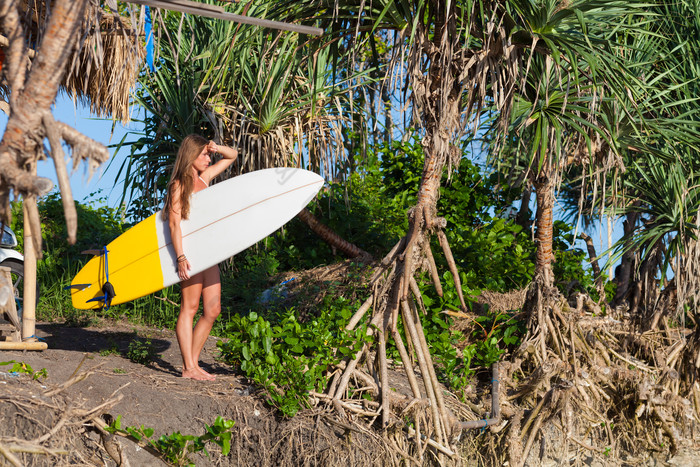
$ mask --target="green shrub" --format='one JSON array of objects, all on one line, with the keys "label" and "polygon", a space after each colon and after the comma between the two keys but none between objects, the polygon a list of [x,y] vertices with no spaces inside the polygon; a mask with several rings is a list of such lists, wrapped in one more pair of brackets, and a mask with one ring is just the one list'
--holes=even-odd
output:
[{"label": "green shrub", "polygon": [[183,435],[178,431],[171,434],[164,434],[156,439],[152,438],[155,432],[153,428],[142,426],[138,427],[134,426],[121,427],[121,414],[105,429],[110,433],[117,433],[129,437],[138,443],[149,447],[159,453],[164,460],[173,465],[194,465],[189,456],[190,454],[203,451],[208,457],[209,455],[205,445],[210,442],[221,447],[223,457],[230,453],[232,435],[231,431],[234,425],[233,421],[218,416],[212,426],[205,425],[205,434],[200,436],[190,435]]},{"label": "green shrub", "polygon": [[552,264],[552,268],[556,284],[561,291],[566,294],[569,288],[575,287],[592,295],[597,297],[597,292],[594,285],[594,279],[590,268],[584,269],[583,265],[587,258],[587,254],[582,250],[578,248],[569,248],[573,240],[573,227],[561,221],[554,221],[554,243],[553,248],[556,260]]},{"label": "green shrub", "polygon": [[134,339],[129,344],[125,356],[130,360],[135,363],[146,365],[151,363],[157,355],[157,353],[150,339],[143,340],[139,339]]},{"label": "green shrub", "polygon": [[353,355],[360,349],[366,340],[366,327],[362,326],[351,332],[344,331],[345,322],[351,317],[354,308],[341,300],[333,304],[326,304],[320,316],[302,323],[297,319],[295,309],[289,308],[267,319],[254,312],[244,316],[233,315],[227,324],[225,335],[228,339],[217,344],[224,361],[238,369],[254,382],[266,389],[269,403],[290,418],[299,410],[307,406],[310,391],[322,392],[328,381],[328,373],[343,357]]},{"label": "green shrub", "polygon": [[[442,277],[443,297],[437,296],[430,281],[424,280],[419,283],[427,313],[422,316],[422,323],[426,337],[436,364],[436,371],[439,379],[459,395],[468,386],[476,370],[488,368],[507,352],[517,348],[525,332],[524,323],[508,313],[494,313],[488,312],[475,318],[474,331],[468,336],[454,329],[454,318],[444,313],[443,310],[460,311],[461,304],[450,272],[445,272]],[[465,301],[470,301],[481,291],[471,289],[468,285],[468,274],[460,273]]]}]

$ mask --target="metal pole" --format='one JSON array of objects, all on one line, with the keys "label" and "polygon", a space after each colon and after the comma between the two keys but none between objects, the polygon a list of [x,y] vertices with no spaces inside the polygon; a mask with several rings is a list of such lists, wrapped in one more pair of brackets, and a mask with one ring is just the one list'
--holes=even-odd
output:
[{"label": "metal pole", "polygon": [[246,24],[267,28],[290,31],[306,34],[320,36],[324,32],[322,28],[313,27],[263,19],[230,13],[226,12],[223,8],[215,5],[210,5],[187,0],[128,0],[129,3],[137,4],[176,11]]},{"label": "metal pole", "polygon": [[500,386],[499,381],[498,361],[492,365],[492,399],[491,418],[487,418],[480,420],[461,422],[460,425],[462,429],[472,429],[481,428],[483,429],[489,426],[495,425],[501,422],[499,395]]}]

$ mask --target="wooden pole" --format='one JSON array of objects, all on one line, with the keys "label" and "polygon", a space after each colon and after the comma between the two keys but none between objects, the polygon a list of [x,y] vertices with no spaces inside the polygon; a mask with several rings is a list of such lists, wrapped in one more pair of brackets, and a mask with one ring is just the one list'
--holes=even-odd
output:
[{"label": "wooden pole", "polygon": [[22,338],[26,341],[36,341],[35,332],[36,288],[36,274],[37,254],[35,247],[34,235],[41,235],[41,232],[33,232],[30,220],[30,204],[36,205],[36,200],[35,196],[26,196],[23,201],[24,231],[24,273],[23,282],[24,286],[23,299]]},{"label": "wooden pole", "polygon": [[30,350],[41,351],[45,350],[49,347],[46,342],[35,341],[19,342],[14,342],[0,341],[0,350]]},{"label": "wooden pole", "polygon": [[216,5],[212,5],[186,0],[128,0],[129,3],[138,4],[175,11],[231,21],[239,23],[253,25],[266,28],[291,31],[306,34],[319,36],[323,34],[323,29],[319,28],[263,19],[230,13],[226,12],[222,7]]}]

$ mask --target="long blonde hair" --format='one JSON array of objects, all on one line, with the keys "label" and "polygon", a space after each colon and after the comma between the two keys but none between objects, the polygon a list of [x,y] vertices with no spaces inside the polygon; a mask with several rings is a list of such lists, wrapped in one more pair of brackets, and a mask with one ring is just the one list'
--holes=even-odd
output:
[{"label": "long blonde hair", "polygon": [[187,219],[189,215],[190,205],[190,197],[194,188],[194,179],[192,176],[192,167],[194,162],[202,151],[208,144],[208,140],[201,136],[196,134],[190,134],[184,138],[178,151],[171,178],[168,184],[162,215],[164,220],[168,219],[169,213],[173,206],[173,194],[175,186],[178,185],[180,189],[180,197],[181,219]]}]

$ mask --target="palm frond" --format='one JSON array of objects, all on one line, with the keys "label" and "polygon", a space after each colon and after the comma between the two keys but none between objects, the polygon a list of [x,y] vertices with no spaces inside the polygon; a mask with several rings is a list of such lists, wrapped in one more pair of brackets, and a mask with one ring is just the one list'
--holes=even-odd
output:
[{"label": "palm frond", "polygon": [[[304,166],[332,178],[346,155],[341,135],[345,121],[343,100],[349,89],[330,79],[331,69],[324,52],[317,52],[300,34],[271,32],[172,12],[162,12],[157,15],[159,52],[156,72],[143,74],[137,102],[147,112],[146,129],[119,174],[125,177],[124,197],[146,199],[150,195],[155,208],[179,142],[189,133],[195,133],[240,148],[240,159],[223,178],[239,172],[279,166]],[[246,8],[248,14],[265,17],[267,10],[264,4],[229,6],[232,10]]]}]

